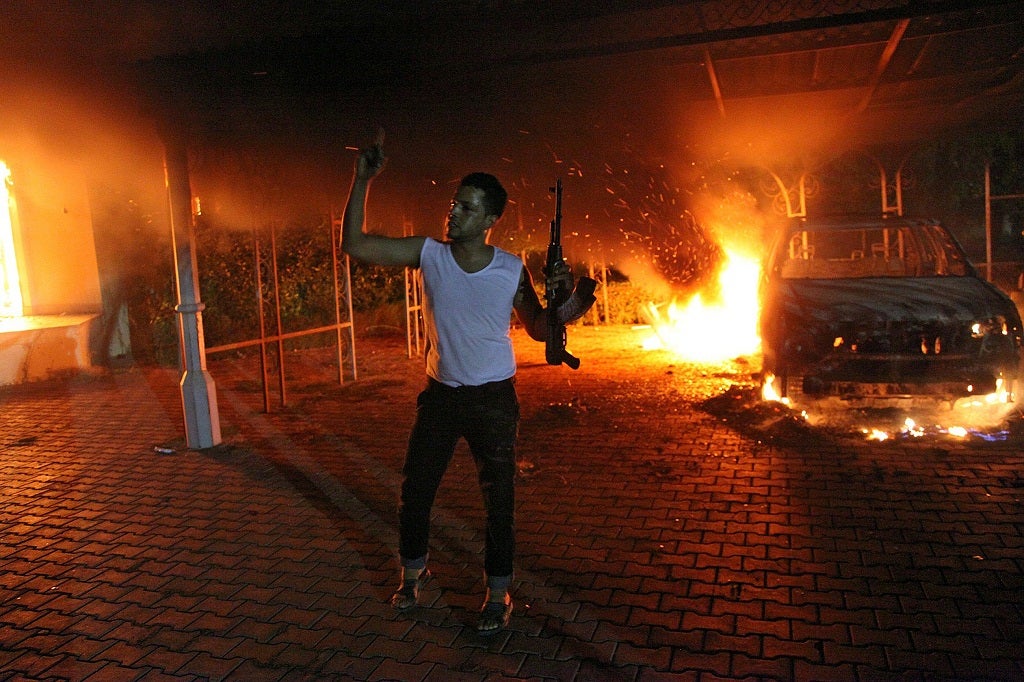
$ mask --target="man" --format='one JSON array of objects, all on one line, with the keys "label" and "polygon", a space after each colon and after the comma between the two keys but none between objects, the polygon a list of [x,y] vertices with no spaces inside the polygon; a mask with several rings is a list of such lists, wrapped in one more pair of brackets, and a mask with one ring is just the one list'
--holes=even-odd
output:
[{"label": "man", "polygon": [[[464,437],[473,455],[486,512],[485,571],[487,591],[476,630],[487,636],[507,627],[514,607],[509,591],[513,573],[515,444],[519,419],[519,406],[514,384],[516,366],[509,330],[513,309],[531,338],[545,342],[549,333],[547,315],[535,292],[530,274],[518,257],[487,243],[488,231],[502,215],[508,195],[495,177],[481,172],[464,177],[449,207],[445,242],[421,236],[394,238],[364,232],[365,208],[369,185],[386,163],[379,138],[376,144],[360,152],[343,221],[342,250],[357,260],[384,265],[419,267],[422,273],[427,344],[426,357],[427,386],[417,398],[417,414],[406,452],[399,510],[401,581],[390,603],[399,611],[415,606],[420,587],[429,575],[427,564],[430,513],[435,496],[459,439]],[[577,319],[592,305],[593,296],[574,296],[557,310],[562,323]],[[549,276],[549,284],[560,283],[572,291],[573,277],[568,266],[561,262]]]}]

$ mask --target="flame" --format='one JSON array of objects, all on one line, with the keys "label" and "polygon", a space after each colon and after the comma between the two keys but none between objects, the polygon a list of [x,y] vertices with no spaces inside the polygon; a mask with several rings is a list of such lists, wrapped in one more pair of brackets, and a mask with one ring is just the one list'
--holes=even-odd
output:
[{"label": "flame", "polygon": [[674,299],[665,308],[648,302],[645,311],[656,336],[644,343],[645,350],[662,349],[669,350],[685,359],[698,362],[719,362],[757,353],[760,348],[758,321],[760,306],[758,291],[760,264],[757,259],[726,249],[726,257],[719,275],[720,301],[713,303],[705,302],[701,293],[697,293],[681,308]]},{"label": "flame", "polygon": [[9,189],[11,182],[11,173],[5,162],[0,159],[0,316],[21,316],[23,312],[23,302],[21,294],[17,260],[14,245],[14,221],[15,209],[14,198]]},{"label": "flame", "polygon": [[[972,435],[972,430],[963,426],[956,426],[944,427],[936,425],[930,427],[919,423],[914,418],[908,417],[900,428],[896,430],[898,435],[905,438],[923,438],[931,434],[942,434],[963,439]],[[874,427],[861,429],[868,440],[884,441],[894,437],[885,429]]]},{"label": "flame", "polygon": [[[1008,435],[1005,426],[1006,422],[1018,408],[1013,395],[1006,389],[1004,379],[998,379],[996,392],[957,400],[952,407],[939,413],[923,411],[931,416],[906,417],[901,424],[885,426],[878,424],[859,427],[859,431],[868,440],[883,442],[892,439],[919,439],[931,436],[944,436],[962,439],[976,437],[988,440],[1004,440]],[[812,414],[803,409],[799,415],[808,423],[822,425],[833,423],[840,426],[847,423],[845,418],[856,413],[816,411]],[[776,388],[774,374],[767,373],[762,384],[761,396],[764,401],[781,403],[790,407],[794,406],[790,399],[781,397]],[[941,422],[953,422],[951,426],[944,426]]]},{"label": "flame", "polygon": [[788,406],[792,403],[789,397],[783,397],[776,387],[775,375],[769,372],[764,374],[762,386],[762,400],[769,402],[778,402]]}]

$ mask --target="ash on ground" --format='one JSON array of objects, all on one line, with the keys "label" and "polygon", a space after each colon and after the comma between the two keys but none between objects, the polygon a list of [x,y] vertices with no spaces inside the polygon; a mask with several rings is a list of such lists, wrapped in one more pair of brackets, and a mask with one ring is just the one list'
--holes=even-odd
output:
[{"label": "ash on ground", "polygon": [[820,442],[829,438],[829,434],[809,424],[800,413],[779,402],[762,400],[759,387],[734,385],[721,394],[703,401],[699,406],[705,411],[731,424],[734,428],[759,441],[779,445]]},{"label": "ash on ground", "polygon": [[797,408],[775,401],[765,401],[755,386],[733,386],[723,393],[700,403],[703,410],[731,423],[737,429],[751,437],[770,444],[807,444],[816,442],[842,440],[906,440],[939,439],[1024,442],[1024,405],[1014,403],[983,409],[964,407],[919,406],[911,408],[855,408],[832,402]]}]

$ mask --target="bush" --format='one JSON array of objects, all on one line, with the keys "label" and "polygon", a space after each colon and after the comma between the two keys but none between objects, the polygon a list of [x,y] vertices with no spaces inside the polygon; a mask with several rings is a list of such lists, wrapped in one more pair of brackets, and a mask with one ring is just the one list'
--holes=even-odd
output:
[{"label": "bush", "polygon": [[[284,333],[297,332],[333,324],[336,319],[330,232],[326,217],[314,216],[279,227],[272,236],[269,228],[257,231],[229,229],[205,217],[196,222],[196,254],[201,299],[204,303],[203,324],[207,348],[259,339],[261,304],[265,334],[275,335],[277,327],[274,262],[275,242],[281,326]],[[140,253],[148,253],[155,267],[135,268],[130,286],[129,323],[135,360],[145,364],[172,365],[178,362],[175,281],[169,243],[154,249],[151,244]],[[404,269],[351,262],[353,309],[363,319],[379,318],[372,326],[400,324],[404,329]],[[333,342],[329,335],[309,335],[286,340],[287,348],[310,347]],[[262,298],[257,295],[257,240]]]},{"label": "bush", "polygon": [[[209,220],[199,220],[196,232],[196,254],[200,283],[205,341],[208,348],[259,338],[261,304],[266,335],[276,334],[277,314],[275,309],[273,253],[270,229],[252,231],[227,229]],[[287,334],[335,323],[335,299],[329,226],[326,217],[314,216],[279,227],[273,235],[276,245],[281,327]],[[173,270],[166,244],[161,267],[138,269],[129,308],[134,358],[145,364],[172,365],[178,363],[176,305]],[[405,333],[405,269],[351,262],[352,301],[357,335]],[[598,290],[600,324],[638,324],[640,307],[651,298],[643,290],[620,278],[611,276],[608,288],[609,311],[603,311],[604,293]],[[333,344],[333,334],[299,336],[286,341],[287,349]],[[257,300],[257,235],[259,240],[259,270],[262,283],[262,300]],[[539,297],[543,300],[543,279],[539,272],[534,275]],[[578,323],[592,325],[595,317],[590,312]],[[575,265],[576,273],[586,272],[585,265]]]}]

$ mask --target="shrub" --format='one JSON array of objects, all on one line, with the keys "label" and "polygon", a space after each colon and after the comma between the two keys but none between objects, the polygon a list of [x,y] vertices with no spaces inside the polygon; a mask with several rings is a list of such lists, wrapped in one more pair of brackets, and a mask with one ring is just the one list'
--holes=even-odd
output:
[{"label": "shrub", "polygon": [[[232,230],[203,219],[196,224],[196,252],[203,312],[204,337],[208,348],[259,338],[261,304],[267,336],[276,334],[277,314],[275,309],[273,255],[271,231]],[[335,322],[335,299],[329,228],[325,217],[313,216],[277,228],[275,235],[281,326],[286,334],[329,325]],[[139,363],[167,365],[178,363],[175,279],[167,245],[159,260],[163,266],[137,270],[129,312],[134,357]],[[351,262],[352,301],[357,334],[405,333],[405,269]],[[638,310],[650,297],[641,289],[613,273],[608,284],[609,311],[604,310],[605,293],[598,291],[600,324],[634,324],[640,321]],[[294,337],[286,341],[286,348],[309,347],[333,343],[333,334]],[[256,255],[257,235],[259,240],[259,270],[262,281],[262,301],[257,300]],[[533,274],[539,295],[543,301],[543,277],[539,272]],[[595,321],[590,312],[578,323],[590,325]],[[586,273],[586,265],[574,265],[575,273]]]}]

